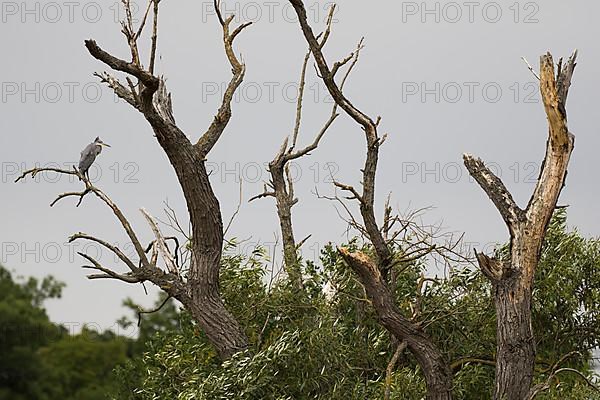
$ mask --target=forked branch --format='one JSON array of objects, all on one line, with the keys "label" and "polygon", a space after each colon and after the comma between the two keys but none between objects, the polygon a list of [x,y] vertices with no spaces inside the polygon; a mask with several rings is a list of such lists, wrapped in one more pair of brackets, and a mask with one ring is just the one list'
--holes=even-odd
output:
[{"label": "forked branch", "polygon": [[[379,154],[379,148],[385,139],[378,134],[379,117],[373,119],[352,104],[342,91],[345,78],[339,86],[335,77],[342,67],[352,61],[349,68],[354,66],[362,46],[362,38],[355,52],[330,67],[322,51],[323,47],[319,42],[308,22],[306,9],[302,0],[289,0],[295,10],[303,33],[315,60],[319,74],[335,103],[363,129],[366,141],[366,158],[362,173],[362,194],[350,185],[336,183],[337,187],[350,193],[350,198],[358,200],[363,223],[358,232],[364,232],[372,244],[376,255],[376,262],[362,252],[351,252],[344,248],[337,249],[342,257],[358,276],[368,295],[383,326],[398,340],[405,341],[424,372],[430,399],[451,399],[451,378],[450,371],[440,351],[434,346],[429,337],[412,322],[401,314],[385,281],[393,262],[393,254],[377,222],[374,209],[375,189],[375,179]],[[349,212],[352,221],[358,226],[358,223]]]},{"label": "forked branch", "polygon": [[[269,164],[269,169],[271,180],[268,185],[266,183],[263,193],[251,198],[250,201],[260,198],[271,197],[276,198],[278,214],[283,241],[284,261],[287,273],[290,278],[298,288],[302,288],[302,278],[298,255],[298,250],[302,243],[297,244],[293,230],[292,219],[292,208],[298,201],[294,194],[294,183],[290,172],[289,163],[292,161],[308,155],[317,148],[321,140],[338,116],[338,103],[334,104],[329,117],[314,139],[312,143],[303,148],[296,150],[301,124],[307,68],[311,55],[310,48],[304,58],[302,65],[298,87],[298,96],[296,106],[296,116],[293,129],[291,144],[289,144],[290,138],[286,137],[275,157]],[[318,36],[319,46],[322,49],[330,35],[334,8],[331,8],[328,17],[326,30]],[[352,62],[346,71],[342,83],[342,87],[358,60],[360,48],[360,43],[356,52],[352,54]]]},{"label": "forked branch", "polygon": [[58,195],[57,199],[51,204],[53,205],[58,201],[68,197],[79,196],[80,198],[78,205],[80,204],[83,197],[88,193],[92,193],[106,204],[113,212],[119,221],[134,246],[137,254],[142,262],[143,266],[148,267],[149,263],[145,255],[143,247],[128,220],[116,204],[101,190],[92,184],[86,177],[82,175],[76,170],[64,170],[53,168],[36,168],[24,171],[20,177],[15,181],[17,182],[29,175],[33,177],[40,172],[53,172],[66,175],[74,175],[79,177],[85,185],[85,189],[80,192],[68,192]]},{"label": "forked branch", "polygon": [[569,131],[567,124],[566,101],[576,63],[576,50],[564,66],[561,58],[556,69],[551,54],[547,53],[540,58],[540,91],[549,125],[545,156],[536,186],[525,210],[519,208],[502,182],[485,167],[482,161],[469,155],[464,156],[465,166],[500,212],[511,234],[508,259],[500,259],[476,253],[480,268],[493,284],[497,319],[497,357],[495,399],[530,399],[543,390],[549,388],[550,382],[559,370],[549,377],[548,381],[530,391],[535,361],[535,344],[531,320],[531,303],[535,273],[539,260],[546,231],[565,182],[569,160],[574,146],[574,137]]},{"label": "forked branch", "polygon": [[234,18],[233,14],[224,19],[220,10],[220,0],[214,0],[214,5],[217,16],[222,28],[225,52],[232,69],[232,77],[224,93],[221,105],[211,124],[207,130],[200,138],[195,145],[202,158],[206,156],[214,146],[220,137],[228,123],[231,117],[231,102],[237,89],[244,79],[245,71],[245,66],[236,56],[233,47],[234,40],[244,29],[252,24],[252,22],[243,23],[231,32],[231,24]]},{"label": "forked branch", "polygon": [[[148,250],[151,254],[148,260],[144,249],[136,243],[136,251],[144,261],[140,267],[146,280],[152,281],[185,306],[204,331],[221,358],[225,359],[248,346],[248,339],[238,322],[227,310],[219,294],[219,274],[223,244],[223,224],[219,203],[212,188],[205,165],[206,157],[220,137],[231,117],[231,101],[244,76],[245,66],[236,56],[233,49],[234,39],[250,24],[246,23],[234,29],[230,27],[234,16],[222,17],[217,0],[214,3],[223,34],[223,44],[233,75],[215,119],[195,145],[176,124],[173,112],[171,95],[167,90],[164,78],[156,74],[157,30],[160,0],[149,0],[147,11],[140,25],[135,29],[129,0],[122,0],[126,13],[122,26],[132,56],[131,61],[126,61],[110,54],[102,49],[92,40],[86,41],[86,46],[91,55],[115,71],[126,73],[127,85],[123,84],[107,73],[97,75],[121,98],[141,112],[152,128],[155,137],[167,156],[176,174],[185,198],[190,219],[189,242],[190,260],[186,283],[182,282],[176,258],[169,251],[164,238],[151,218],[147,218],[156,238]],[[142,65],[138,42],[149,18],[152,9],[152,29],[148,67]],[[168,272],[153,267],[161,254]]]},{"label": "forked branch", "polygon": [[[308,22],[306,9],[302,0],[289,0],[297,14],[302,31],[314,58],[321,77],[335,103],[342,109],[356,122],[361,126],[365,134],[367,154],[364,166],[362,170],[362,193],[359,197],[353,193],[352,198],[361,199],[360,208],[365,230],[377,254],[379,268],[386,274],[392,262],[392,254],[383,237],[376,220],[374,208],[375,179],[379,153],[379,147],[384,139],[378,135],[379,118],[374,120],[352,104],[348,98],[343,94],[343,87],[336,82],[335,77],[340,68],[352,60],[355,64],[359,52],[362,47],[362,38],[355,52],[344,59],[335,63],[331,68],[323,55],[322,47]],[[331,6],[333,11],[335,6]]]}]

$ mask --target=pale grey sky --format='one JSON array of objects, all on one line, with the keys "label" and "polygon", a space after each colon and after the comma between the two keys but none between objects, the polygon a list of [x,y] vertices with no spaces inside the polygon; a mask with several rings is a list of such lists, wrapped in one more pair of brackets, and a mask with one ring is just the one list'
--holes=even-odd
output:
[{"label": "pale grey sky", "polygon": [[[347,86],[347,97],[371,115],[382,117],[381,130],[390,134],[381,151],[377,188],[379,210],[389,191],[398,210],[435,206],[425,219],[430,223],[442,219],[449,230],[461,232],[478,247],[506,240],[508,234],[495,208],[462,167],[462,152],[472,152],[494,165],[522,207],[527,203],[543,157],[547,128],[534,77],[520,58],[524,55],[537,69],[539,56],[549,49],[557,59],[578,47],[580,56],[568,102],[569,124],[577,139],[561,204],[570,204],[570,222],[587,235],[599,235],[600,214],[595,201],[600,193],[594,177],[600,136],[594,118],[599,88],[600,50],[598,45],[600,2],[578,0],[451,2],[373,1],[340,1],[326,55],[331,62],[349,53],[363,35],[366,46]],[[138,209],[143,206],[159,218],[165,199],[184,217],[186,207],[172,169],[142,117],[100,85],[91,73],[106,70],[84,50],[83,39],[93,38],[107,51],[127,59],[127,49],[118,24],[118,1],[50,2],[28,1],[2,1],[0,10],[1,76],[0,195],[0,262],[19,274],[39,276],[50,274],[67,283],[62,300],[49,302],[48,310],[53,321],[73,324],[94,323],[101,329],[111,328],[124,311],[120,302],[128,296],[149,305],[155,296],[145,296],[141,287],[106,281],[87,281],[77,254],[85,246],[64,244],[68,236],[81,230],[123,244],[127,240],[111,213],[90,196],[77,209],[71,199],[52,208],[47,207],[58,193],[79,188],[79,183],[51,176],[12,184],[21,169],[53,163],[68,167],[77,161],[80,150],[97,136],[114,146],[101,154],[90,174],[99,176],[99,185],[121,205],[144,240],[152,236]],[[237,175],[242,175],[244,200],[259,192],[267,175],[263,165],[271,159],[293,126],[295,86],[306,45],[287,1],[224,1],[225,7],[238,13],[237,21],[255,20],[255,24],[241,35],[235,45],[247,65],[246,79],[233,108],[234,118],[209,158],[213,181],[226,221],[238,203]],[[204,131],[220,102],[221,89],[230,77],[211,1],[189,2],[166,0],[161,3],[158,71],[168,77],[177,121],[193,140]],[[307,257],[329,240],[343,241],[345,227],[330,202],[316,198],[314,190],[331,195],[330,172],[341,181],[358,185],[364,154],[364,136],[358,127],[342,115],[311,157],[298,161],[296,190],[301,202],[294,208],[297,237],[313,234],[304,249]],[[230,234],[269,245],[278,229],[274,203],[268,199],[243,205]],[[328,116],[331,104],[321,83],[310,70],[301,140],[308,142]],[[325,21],[328,2],[306,2],[315,31]],[[100,260],[116,265],[106,253]]]}]

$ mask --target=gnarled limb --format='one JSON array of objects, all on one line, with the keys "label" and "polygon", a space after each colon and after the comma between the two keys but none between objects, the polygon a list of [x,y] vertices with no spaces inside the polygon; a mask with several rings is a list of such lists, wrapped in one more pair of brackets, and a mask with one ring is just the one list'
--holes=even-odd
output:
[{"label": "gnarled limb", "polygon": [[[289,137],[286,137],[276,156],[269,164],[269,171],[272,179],[262,194],[252,197],[250,201],[260,198],[269,197],[275,197],[282,236],[285,268],[289,278],[297,288],[302,288],[302,274],[298,256],[298,250],[301,244],[296,243],[292,222],[292,208],[298,201],[294,194],[293,180],[290,174],[289,163],[304,156],[308,155],[317,148],[322,138],[338,116],[338,105],[334,104],[329,117],[321,129],[310,144],[303,148],[296,150],[297,142],[301,125],[304,91],[306,80],[306,72],[311,53],[310,48],[304,58],[300,74],[298,96],[296,107],[296,117],[292,137],[292,143],[289,145]],[[326,31],[320,35],[319,47],[323,48],[329,36],[333,15],[333,8],[329,12]],[[354,62],[350,65],[345,74],[342,86],[351,72],[358,59],[359,53],[358,50],[353,56]]]},{"label": "gnarled limb", "polygon": [[[92,278],[111,278],[133,283],[151,281],[185,306],[203,330],[221,358],[225,359],[248,347],[248,340],[237,320],[227,311],[219,293],[219,275],[223,241],[223,226],[219,203],[212,189],[204,163],[207,155],[222,134],[231,117],[230,101],[243,79],[245,67],[237,58],[233,50],[233,41],[249,23],[243,24],[231,31],[230,26],[234,16],[223,18],[215,1],[218,18],[223,30],[223,43],[226,55],[233,69],[233,75],[215,119],[204,135],[194,145],[177,125],[173,114],[171,97],[166,88],[165,80],[155,72],[159,0],[149,0],[148,7],[140,26],[135,29],[129,0],[122,0],[127,15],[121,26],[131,53],[131,60],[127,61],[111,54],[103,49],[92,39],[84,41],[89,54],[111,69],[126,75],[126,85],[108,73],[95,74],[122,99],[144,115],[176,173],[186,201],[190,219],[192,240],[190,244],[192,256],[186,282],[179,276],[176,263],[168,254],[164,238],[156,234],[155,251],[149,259],[129,223],[115,204],[100,190],[84,179],[85,189],[81,192],[71,192],[60,195],[57,200],[78,195],[81,201],[88,193],[93,193],[112,209],[124,228],[133,244],[140,261],[139,267],[131,260],[124,260],[116,250],[106,246],[107,242],[80,235],[80,239],[93,240],[102,244],[118,256],[132,271],[126,274],[119,274],[106,268],[86,257],[92,268],[102,272]],[[138,42],[152,8],[153,13],[150,55],[147,69],[142,64]],[[159,252],[163,254],[169,272],[165,272],[156,266]],[[73,175],[80,175],[75,171],[61,171]],[[32,176],[39,171],[31,170]]]},{"label": "gnarled limb", "polygon": [[338,250],[346,262],[360,278],[370,300],[377,313],[379,320],[383,326],[401,341],[406,342],[407,346],[416,359],[422,369],[427,381],[428,399],[451,399],[451,374],[450,369],[441,352],[432,342],[428,335],[417,325],[403,316],[394,302],[393,298],[383,278],[377,265],[365,254],[361,252],[351,252],[343,247]]},{"label": "gnarled limb", "polygon": [[510,230],[511,229],[517,228],[519,224],[525,220],[525,212],[518,207],[513,199],[511,194],[500,179],[489,169],[485,165],[481,159],[476,158],[469,154],[464,154],[464,164],[469,172],[482,188],[493,202]]},{"label": "gnarled limb", "polygon": [[128,273],[124,274],[120,274],[115,272],[110,269],[103,267],[100,263],[90,256],[82,252],[78,252],[79,255],[87,260],[92,263],[92,266],[85,265],[81,268],[97,270],[103,272],[103,274],[94,274],[88,275],[88,279],[113,279],[120,280],[127,283],[140,283],[143,281],[134,274]]},{"label": "gnarled limb", "polygon": [[230,26],[235,15],[231,15],[225,19],[220,12],[220,0],[214,0],[214,7],[223,32],[223,43],[228,60],[232,68],[232,77],[226,89],[222,100],[222,104],[208,129],[200,138],[195,145],[202,158],[205,158],[221,136],[231,117],[231,102],[235,92],[243,80],[245,72],[245,65],[238,60],[233,49],[233,43],[235,39],[251,22],[242,24],[236,28],[231,32]]},{"label": "gnarled limb", "polygon": [[[379,118],[373,120],[350,102],[343,93],[341,88],[335,80],[335,76],[340,67],[353,58],[354,53],[343,60],[335,63],[331,69],[322,52],[322,47],[308,22],[306,10],[302,0],[289,0],[297,14],[302,31],[314,58],[321,77],[335,103],[341,108],[356,122],[361,126],[365,133],[367,151],[367,155],[362,173],[362,180],[363,192],[361,196],[360,209],[365,229],[379,259],[378,264],[385,274],[391,265],[393,256],[382,235],[376,221],[374,209],[375,180],[379,151],[383,138],[378,135],[378,128]],[[362,47],[362,39],[357,50]]]},{"label": "gnarled limb", "polygon": [[481,270],[493,283],[497,323],[497,351],[495,400],[510,399],[518,400],[530,398],[530,390],[533,377],[535,358],[535,343],[531,322],[531,302],[534,277],[547,227],[557,204],[558,198],[565,183],[568,163],[574,146],[574,137],[568,130],[565,106],[573,72],[576,65],[576,51],[565,64],[559,63],[556,73],[552,56],[548,53],[540,58],[540,91],[549,124],[549,130],[544,161],[536,186],[525,210],[519,208],[502,182],[485,167],[482,161],[469,155],[464,156],[465,166],[493,202],[505,221],[510,233],[510,260],[502,260],[489,257],[483,254],[476,254]]},{"label": "gnarled limb", "polygon": [[[352,253],[343,248],[337,249],[344,259],[357,275],[364,286],[382,324],[398,341],[405,341],[423,370],[427,384],[429,399],[451,399],[451,373],[441,351],[435,347],[428,336],[414,323],[403,316],[395,304],[385,279],[394,263],[392,251],[377,222],[374,209],[375,181],[380,146],[386,138],[378,135],[379,117],[374,120],[353,105],[343,92],[343,84],[336,83],[336,75],[343,66],[353,60],[349,68],[353,66],[362,47],[362,38],[355,52],[330,67],[323,54],[323,46],[318,40],[308,22],[306,10],[302,0],[289,0],[298,16],[299,23],[312,55],[315,60],[319,74],[336,105],[346,112],[364,130],[366,142],[366,158],[362,173],[362,194],[352,186],[336,182],[337,187],[350,193],[350,198],[358,200],[362,219],[362,226],[357,229],[364,233],[372,244],[376,255],[376,263],[360,252]],[[350,220],[357,226],[359,224],[350,213]]]},{"label": "gnarled limb", "polygon": [[73,235],[69,238],[69,243],[70,243],[76,240],[86,240],[98,243],[109,250],[117,256],[122,262],[128,266],[131,272],[135,272],[139,271],[139,269],[132,260],[128,257],[117,247],[103,240],[90,235],[80,232]]},{"label": "gnarled limb", "polygon": [[155,258],[148,259],[146,253],[130,223],[115,202],[105,193],[97,187],[91,184],[87,177],[83,176],[76,170],[64,170],[53,168],[35,168],[23,172],[17,181],[23,179],[28,175],[34,176],[39,173],[52,172],[67,175],[76,175],[81,179],[85,187],[82,192],[67,192],[59,195],[52,205],[61,200],[71,196],[80,196],[79,204],[85,194],[92,193],[114,212],[133,245],[139,259],[139,266],[119,248],[104,240],[88,234],[80,232],[73,235],[69,238],[69,243],[78,240],[85,240],[97,243],[116,255],[128,268],[131,272],[120,273],[103,266],[89,255],[82,253],[77,253],[92,264],[83,266],[83,268],[96,270],[103,273],[88,275],[88,279],[114,279],[129,283],[141,283],[149,281],[162,288],[169,293],[178,293],[180,298],[185,300],[187,295],[183,281],[176,275],[166,273],[158,266]]}]

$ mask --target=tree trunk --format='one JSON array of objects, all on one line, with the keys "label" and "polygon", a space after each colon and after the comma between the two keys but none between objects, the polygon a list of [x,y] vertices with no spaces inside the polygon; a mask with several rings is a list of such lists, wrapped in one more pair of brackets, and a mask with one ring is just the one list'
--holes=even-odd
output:
[{"label": "tree trunk", "polygon": [[225,53],[231,65],[232,77],[223,96],[222,104],[206,132],[193,144],[176,124],[173,114],[170,94],[166,90],[164,78],[153,75],[157,41],[158,0],[154,4],[153,31],[149,67],[147,71],[141,64],[137,41],[144,25],[143,21],[139,29],[134,28],[129,1],[124,3],[127,13],[127,21],[122,23],[123,32],[127,38],[132,57],[131,62],[115,57],[101,49],[92,39],[84,42],[91,55],[116,71],[123,72],[138,79],[138,88],[127,78],[129,89],[107,73],[98,76],[114,90],[117,95],[142,113],[152,128],[159,143],[175,171],[186,201],[191,227],[191,259],[187,282],[177,272],[166,274],[155,265],[149,265],[142,250],[137,253],[146,265],[135,272],[134,282],[150,281],[184,304],[223,360],[248,347],[248,340],[239,323],[227,310],[219,293],[220,267],[224,234],[219,202],[214,193],[204,164],[207,156],[220,137],[231,118],[231,102],[235,92],[243,80],[246,68],[237,58],[233,49],[233,41],[249,23],[245,23],[230,31],[230,26],[234,16],[223,18],[218,7],[218,1],[214,1],[215,11],[222,28]]},{"label": "tree trunk", "polygon": [[225,307],[219,293],[219,277],[223,240],[223,226],[219,203],[212,189],[204,163],[196,149],[189,142],[178,143],[174,146],[174,141],[163,142],[157,133],[159,140],[175,169],[185,197],[192,225],[192,251],[193,255],[187,285],[191,302],[186,306],[214,346],[222,359],[227,359],[235,353],[247,347],[248,341],[240,325]]},{"label": "tree trunk", "polygon": [[566,101],[576,61],[576,51],[564,66],[560,59],[556,76],[552,56],[548,53],[540,58],[540,90],[549,124],[549,131],[545,157],[537,184],[525,210],[519,208],[500,179],[489,170],[481,160],[465,153],[464,158],[465,166],[495,205],[505,222],[510,233],[510,260],[503,260],[476,253],[480,268],[493,285],[497,322],[497,350],[494,400],[523,400],[529,398],[533,378],[536,351],[531,319],[531,303],[534,279],[546,230],[565,182],[568,164],[574,145],[574,137],[567,128]]},{"label": "tree trunk", "polygon": [[286,184],[285,171],[285,164],[281,161],[268,166],[273,180],[274,194],[276,200],[278,217],[282,236],[284,261],[285,269],[288,275],[290,281],[296,288],[301,289],[303,285],[301,268],[299,262],[296,242],[293,229],[291,210],[295,202],[291,188],[292,183]]},{"label": "tree trunk", "polygon": [[525,399],[532,383],[535,358],[535,343],[531,321],[531,286],[517,278],[506,282],[502,282],[495,285],[495,305],[497,317],[497,328],[496,385],[494,399]]},{"label": "tree trunk", "polygon": [[344,248],[338,248],[339,252],[351,268],[356,272],[368,295],[382,325],[398,339],[406,342],[409,349],[416,359],[424,374],[427,386],[427,400],[448,400],[452,398],[452,376],[449,366],[440,350],[435,346],[427,334],[419,327],[404,317],[395,304],[392,295],[384,281],[379,268],[364,253],[358,252],[352,253]]}]

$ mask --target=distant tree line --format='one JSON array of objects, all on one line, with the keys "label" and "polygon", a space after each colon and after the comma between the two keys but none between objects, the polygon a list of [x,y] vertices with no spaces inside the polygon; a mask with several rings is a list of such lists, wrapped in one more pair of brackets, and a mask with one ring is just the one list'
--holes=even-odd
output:
[{"label": "distant tree line", "polygon": [[[265,251],[259,248],[251,255],[238,254],[233,240],[226,248],[222,263],[223,298],[234,316],[244,323],[250,343],[249,349],[222,363],[209,340],[190,314],[171,300],[155,313],[142,315],[137,337],[123,337],[109,331],[98,332],[85,328],[76,335],[51,322],[43,308],[43,300],[60,297],[63,285],[49,276],[41,281],[16,279],[4,268],[0,267],[0,400],[201,399],[421,399],[426,386],[418,365],[379,323],[361,284],[349,270],[333,245],[324,250],[319,264],[303,260],[304,289],[300,294],[292,281],[284,280],[270,281],[265,275],[270,263]],[[593,350],[600,342],[600,240],[584,238],[576,231],[566,229],[566,211],[559,210],[550,224],[536,278],[539,289],[533,293],[533,319],[537,350],[534,383],[549,386],[536,398],[581,400],[598,398],[593,384]],[[495,316],[490,282],[475,268],[454,268],[445,279],[426,279],[423,274],[425,265],[417,260],[402,266],[404,273],[396,279],[395,293],[402,312],[415,316],[415,322],[425,327],[449,360],[454,381],[453,394],[456,398],[478,400],[492,397],[495,357]],[[132,313],[118,322],[124,327],[136,326],[140,307],[129,300],[124,303]],[[347,244],[350,249],[370,250],[357,240]],[[332,289],[326,292],[321,289],[327,281]],[[164,303],[164,295],[155,304]]]}]

